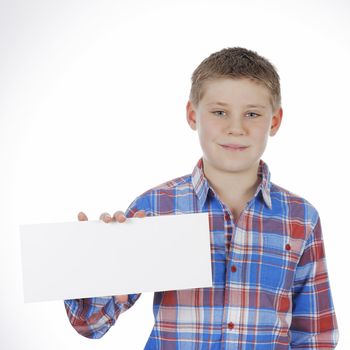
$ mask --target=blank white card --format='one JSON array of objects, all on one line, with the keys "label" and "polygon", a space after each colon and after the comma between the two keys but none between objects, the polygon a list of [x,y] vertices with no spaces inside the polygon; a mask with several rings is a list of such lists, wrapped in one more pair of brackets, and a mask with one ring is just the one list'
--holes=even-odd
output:
[{"label": "blank white card", "polygon": [[106,223],[99,221],[76,222],[24,225],[20,225],[24,298],[25,302],[57,300],[159,291],[211,287],[212,283],[209,225],[207,212],[192,214],[157,216],[141,218],[132,218],[123,223]]}]

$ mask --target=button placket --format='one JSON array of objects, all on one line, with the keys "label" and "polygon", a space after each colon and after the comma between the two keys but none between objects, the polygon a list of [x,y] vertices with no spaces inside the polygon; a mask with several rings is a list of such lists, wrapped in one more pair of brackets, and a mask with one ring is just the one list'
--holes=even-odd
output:
[{"label": "button placket", "polygon": [[[226,286],[227,290],[229,290],[229,283],[233,281],[238,284],[240,280],[240,263],[234,259],[235,253],[235,246],[234,242],[237,238],[237,232],[238,230],[242,231],[247,229],[245,225],[242,225],[246,217],[246,213],[250,210],[249,209],[253,204],[253,200],[246,202],[248,203],[235,224],[232,220],[231,247],[227,263]],[[241,315],[241,310],[233,305],[231,306],[231,301],[229,295],[225,300],[227,307],[225,307],[224,318],[226,322],[226,329],[227,335],[234,336],[238,334],[238,330],[237,325],[239,324]],[[227,291],[224,293],[228,293]]]},{"label": "button placket", "polygon": [[225,249],[227,258],[229,258],[231,250],[231,244],[233,237],[233,226],[231,216],[229,212],[225,209],[224,219],[225,223],[225,231],[226,229],[225,236]]}]

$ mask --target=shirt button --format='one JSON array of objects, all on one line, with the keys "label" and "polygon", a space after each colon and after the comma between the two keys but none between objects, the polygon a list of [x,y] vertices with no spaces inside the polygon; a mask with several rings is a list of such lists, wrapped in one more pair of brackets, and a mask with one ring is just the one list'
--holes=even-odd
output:
[{"label": "shirt button", "polygon": [[237,271],[237,269],[235,265],[232,265],[231,268],[231,270],[233,273]]},{"label": "shirt button", "polygon": [[230,219],[230,215],[227,213],[225,213],[225,220],[229,221]]},{"label": "shirt button", "polygon": [[233,328],[234,330],[234,324],[235,323],[232,322],[228,323],[228,329],[232,330]]},{"label": "shirt button", "polygon": [[287,251],[291,250],[291,245],[290,244],[286,244],[285,247],[285,248]]}]

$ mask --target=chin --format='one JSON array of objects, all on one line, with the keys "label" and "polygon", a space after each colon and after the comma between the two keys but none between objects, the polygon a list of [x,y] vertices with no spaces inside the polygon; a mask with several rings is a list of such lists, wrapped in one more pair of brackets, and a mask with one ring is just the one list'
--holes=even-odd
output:
[{"label": "chin", "polygon": [[230,173],[235,173],[244,172],[248,170],[252,167],[252,164],[247,164],[246,162],[236,161],[230,161],[226,160],[221,163],[215,162],[214,164],[212,163],[210,164],[218,170],[223,172]]}]

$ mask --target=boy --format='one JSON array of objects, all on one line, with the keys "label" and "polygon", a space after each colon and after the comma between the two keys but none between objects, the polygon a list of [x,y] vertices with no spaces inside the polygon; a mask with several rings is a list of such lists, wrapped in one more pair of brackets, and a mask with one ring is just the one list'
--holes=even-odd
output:
[{"label": "boy", "polygon": [[[197,130],[203,154],[191,174],[171,180],[146,192],[134,200],[125,213],[102,214],[101,219],[106,222],[114,220],[124,222],[128,216],[163,215],[199,212],[209,212],[213,281],[213,288],[158,292],[154,296],[154,308],[155,324],[145,348],[149,350],[260,349],[334,349],[337,343],[337,325],[331,297],[325,260],[320,220],[317,212],[309,202],[270,182],[270,175],[267,165],[260,159],[265,149],[268,137],[276,134],[281,124],[282,116],[279,76],[269,61],[252,51],[237,47],[224,49],[209,56],[194,70],[189,101],[187,105],[187,122],[193,130]],[[141,294],[124,296],[93,298],[64,301],[68,316],[74,328],[85,337],[100,338],[113,325],[120,314],[131,307]],[[79,220],[87,220],[85,213],[79,213]]]}]

